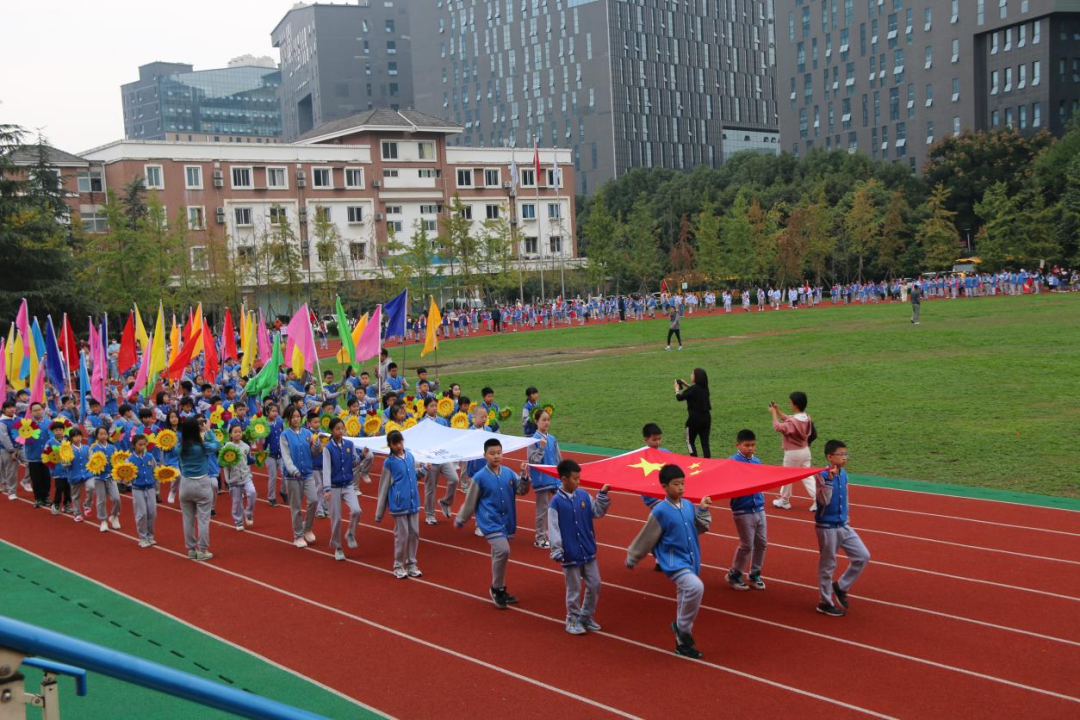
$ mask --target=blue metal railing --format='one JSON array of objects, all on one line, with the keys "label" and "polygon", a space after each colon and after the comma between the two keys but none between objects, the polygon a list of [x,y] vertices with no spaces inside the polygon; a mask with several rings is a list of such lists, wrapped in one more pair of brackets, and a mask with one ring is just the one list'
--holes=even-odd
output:
[{"label": "blue metal railing", "polygon": [[[279,702],[223,685],[153,662],[29,624],[0,616],[0,647],[54,661],[50,663],[23,661],[27,664],[55,673],[70,674],[82,669],[245,717],[287,720],[316,720],[324,717]],[[76,667],[65,669],[58,662]],[[85,677],[80,689],[85,690]]]}]

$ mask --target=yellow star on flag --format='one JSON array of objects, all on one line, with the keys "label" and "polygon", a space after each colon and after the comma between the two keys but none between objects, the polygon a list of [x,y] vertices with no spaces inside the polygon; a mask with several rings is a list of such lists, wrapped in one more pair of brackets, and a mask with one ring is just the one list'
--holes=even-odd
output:
[{"label": "yellow star on flag", "polygon": [[692,470],[699,468],[701,464],[699,463],[694,463],[688,466],[688,468]]},{"label": "yellow star on flag", "polygon": [[631,468],[638,468],[643,470],[644,476],[648,476],[653,472],[657,472],[663,467],[663,463],[654,463],[650,462],[644,458],[640,458],[639,463],[627,466]]}]

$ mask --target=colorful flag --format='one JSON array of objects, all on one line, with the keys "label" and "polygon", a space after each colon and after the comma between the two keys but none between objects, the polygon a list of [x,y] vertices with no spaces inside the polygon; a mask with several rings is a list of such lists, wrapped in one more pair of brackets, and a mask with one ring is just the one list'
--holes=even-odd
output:
[{"label": "colorful flag", "polygon": [[195,353],[196,341],[201,342],[201,337],[197,339],[189,336],[183,343],[181,348],[170,361],[166,374],[169,379],[175,382],[179,381],[183,376],[185,370],[190,363]]},{"label": "colorful flag", "polygon": [[34,369],[34,377],[36,377],[36,369],[43,358],[45,346],[44,338],[40,326],[35,316],[31,325],[31,335],[33,342],[33,353],[27,353],[30,357],[31,369]]},{"label": "colorful flag", "polygon": [[540,162],[537,142],[534,140],[534,154],[533,163],[535,171],[535,185],[538,189],[541,185],[541,166]]},{"label": "colorful flag", "polygon": [[91,319],[90,326],[91,360],[93,368],[91,378],[91,395],[101,403],[105,404],[105,382],[107,374],[107,358],[101,340],[100,334]]},{"label": "colorful flag", "polygon": [[[352,331],[351,336],[354,352],[359,342],[368,321],[368,316],[365,312],[357,322]],[[339,363],[345,364],[349,361],[345,354],[345,350],[343,346],[338,352],[336,358]],[[355,362],[359,362],[358,358]]]},{"label": "colorful flag", "polygon": [[275,335],[270,357],[266,358],[261,371],[249,381],[245,389],[248,396],[258,396],[263,397],[277,386],[279,368],[284,364],[279,336]]},{"label": "colorful flag", "polygon": [[407,288],[385,305],[384,312],[387,318],[387,324],[385,332],[384,339],[388,340],[395,337],[405,338],[406,320],[408,308],[408,292]]},{"label": "colorful flag", "polygon": [[438,349],[438,344],[437,331],[441,323],[441,315],[433,297],[431,299],[427,321],[426,334],[424,347],[421,353],[421,357],[425,356],[430,352]]},{"label": "colorful flag", "polygon": [[243,355],[240,371],[242,375],[248,375],[253,367],[256,357],[256,330],[254,318],[254,313],[246,313],[240,317],[247,316],[243,323],[243,329],[241,332],[241,351]]},{"label": "colorful flag", "polygon": [[194,355],[196,356],[204,350],[203,343],[204,335],[202,331],[204,323],[201,301],[197,306],[191,322],[191,336],[195,338],[196,344],[194,348]]},{"label": "colorful flag", "polygon": [[353,364],[356,362],[355,355],[355,346],[352,339],[350,327],[339,296],[336,300],[336,319],[337,331],[348,363]]},{"label": "colorful flag", "polygon": [[9,328],[9,332],[7,340],[7,380],[15,391],[23,389],[28,385],[22,378],[20,373],[24,355],[23,357],[22,341],[16,331],[15,324],[12,324]]},{"label": "colorful flag", "polygon": [[67,385],[67,376],[51,316],[48,316],[45,346],[45,366],[50,380],[60,393],[65,393]]},{"label": "colorful flag", "polygon": [[138,342],[141,351],[145,353],[150,345],[148,335],[142,320],[137,304],[133,304],[134,309],[135,327],[135,337]]},{"label": "colorful flag", "polygon": [[134,384],[131,389],[131,394],[135,395],[147,387],[149,375],[150,355],[152,354],[148,351],[143,351],[142,357],[138,372],[136,376]]},{"label": "colorful flag", "polygon": [[172,317],[172,321],[169,339],[169,353],[168,364],[171,366],[173,362],[178,356],[181,350],[182,345],[182,341],[180,329],[177,324],[175,314]]},{"label": "colorful flag", "polygon": [[[8,349],[6,344],[4,338],[0,337],[0,386],[3,386],[7,379],[7,361]],[[0,397],[6,400],[6,392],[2,392],[3,387],[0,387]]]},{"label": "colorful flag", "polygon": [[129,316],[123,330],[117,360],[117,366],[118,372],[122,375],[126,373],[131,367],[135,365],[138,359],[136,349],[136,343],[133,313],[129,313]]},{"label": "colorful flag", "polygon": [[367,322],[355,347],[355,357],[357,362],[362,362],[378,356],[380,352],[381,306],[377,306],[371,317]]},{"label": "colorful flag", "polygon": [[[29,403],[31,405],[35,403],[45,403],[45,397],[44,383],[46,371],[44,367],[39,365],[37,374],[34,379],[31,389]],[[29,407],[27,417],[30,417]]]},{"label": "colorful flag", "polygon": [[202,343],[204,355],[204,374],[208,381],[216,377],[220,368],[219,364],[219,360],[212,332],[208,323],[202,323]]},{"label": "colorful flag", "polygon": [[297,375],[302,375],[304,370],[309,372],[313,371],[316,354],[312,329],[308,307],[306,302],[296,313],[288,324],[288,333],[285,354]]},{"label": "colorful flag", "polygon": [[259,320],[257,330],[258,353],[264,364],[269,361],[272,352],[268,330],[263,310],[259,308]]},{"label": "colorful flag", "polygon": [[29,383],[36,377],[37,357],[29,321],[27,301],[23,299],[17,314],[15,324],[21,339],[21,360],[19,364],[18,377],[25,377]]},{"label": "colorful flag", "polygon": [[65,312],[61,330],[60,345],[70,372],[79,368],[81,364],[81,355],[69,318]]},{"label": "colorful flag", "polygon": [[86,418],[89,412],[87,398],[90,392],[90,381],[87,369],[87,363],[80,352],[79,363],[79,383],[80,405],[80,418]]},{"label": "colorful flag", "polygon": [[230,359],[236,360],[238,355],[236,344],[234,327],[230,308],[225,308],[224,321],[222,333],[222,359]]},{"label": "colorful flag", "polygon": [[148,351],[150,355],[149,374],[151,386],[155,384],[160,373],[167,368],[168,360],[165,345],[165,338],[166,334],[163,311],[163,305],[159,302],[159,311]]}]

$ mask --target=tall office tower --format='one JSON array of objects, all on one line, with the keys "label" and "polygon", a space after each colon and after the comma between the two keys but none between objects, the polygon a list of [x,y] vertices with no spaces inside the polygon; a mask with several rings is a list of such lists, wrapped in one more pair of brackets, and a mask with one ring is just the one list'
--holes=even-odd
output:
[{"label": "tall office tower", "polygon": [[932,143],[965,130],[984,130],[1007,126],[1029,135],[1046,128],[1058,135],[1080,103],[1080,13],[1061,11],[1067,6],[1060,0],[783,0],[778,6],[780,25],[777,56],[782,147],[801,155],[813,148],[841,148],[868,153],[875,158],[922,167]]},{"label": "tall office tower", "polygon": [[416,108],[451,119],[466,129],[455,141],[466,146],[503,146],[530,148],[534,143],[571,148],[577,180],[575,191],[585,194],[634,167],[668,167],[687,171],[698,165],[717,167],[731,154],[741,150],[778,151],[774,73],[773,0],[527,0],[410,0]]},{"label": "tall office tower", "polygon": [[342,5],[296,3],[271,32],[272,44],[279,49],[282,77],[280,89],[284,141],[290,141],[322,124],[373,108],[407,109],[413,107],[411,41],[409,31],[409,17],[405,6],[416,0],[360,0],[358,4]]},{"label": "tall office tower", "polygon": [[281,114],[276,92],[281,75],[272,59],[247,55],[230,62],[227,68],[194,71],[192,64],[154,62],[139,67],[139,81],[125,84],[121,87],[126,139],[186,141],[211,137],[217,141],[254,142],[276,141],[281,132]]}]

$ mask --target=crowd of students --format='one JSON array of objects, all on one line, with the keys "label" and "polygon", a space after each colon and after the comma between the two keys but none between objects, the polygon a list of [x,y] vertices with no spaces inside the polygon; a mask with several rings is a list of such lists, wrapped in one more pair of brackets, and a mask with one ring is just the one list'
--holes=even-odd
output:
[{"label": "crowd of students", "polygon": [[[22,487],[35,506],[78,521],[96,520],[102,533],[121,529],[120,492],[130,493],[139,547],[154,547],[158,503],[181,501],[187,554],[195,561],[210,561],[210,525],[216,494],[229,493],[231,521],[238,532],[254,525],[257,496],[252,467],[266,468],[266,499],[272,508],[282,499],[289,504],[293,545],[301,549],[316,542],[315,519],[330,517],[328,543],[337,560],[345,560],[343,545],[356,548],[361,489],[372,480],[373,454],[350,443],[346,436],[385,435],[389,450],[378,481],[375,522],[390,516],[394,523],[393,575],[401,579],[422,577],[418,561],[421,513],[426,524],[438,524],[438,514],[462,527],[475,517],[475,533],[490,543],[492,563],[491,600],[500,609],[518,601],[506,588],[511,542],[517,531],[516,497],[532,492],[535,502],[534,545],[564,569],[568,633],[578,635],[601,629],[595,617],[601,585],[594,520],[603,516],[613,502],[606,486],[594,497],[579,487],[581,466],[564,456],[551,429],[552,409],[542,404],[536,386],[525,389],[520,431],[536,440],[518,469],[506,467],[498,435],[484,441],[484,457],[464,463],[419,463],[408,449],[401,431],[421,421],[495,434],[509,418],[488,386],[473,403],[455,382],[444,389],[420,367],[412,380],[405,379],[384,349],[375,377],[348,369],[339,382],[327,371],[320,385],[282,366],[278,384],[263,398],[248,396],[236,359],[226,358],[217,377],[203,378],[197,360],[176,387],[162,388],[150,396],[131,392],[129,383],[111,383],[104,405],[91,397],[81,411],[74,399],[47,388],[44,402],[29,402],[27,391],[5,392],[0,415],[0,489],[13,501],[19,496],[19,468],[26,466]],[[696,505],[683,499],[685,476],[676,464],[667,464],[658,473],[664,499],[644,498],[649,518],[627,552],[626,566],[632,568],[649,554],[676,586],[678,609],[673,628],[677,653],[700,658],[692,627],[702,598],[700,534],[711,524],[710,498]],[[848,604],[847,593],[870,557],[847,521],[847,452],[844,443],[833,440],[824,445],[829,469],[803,481],[812,499],[821,556],[819,613],[842,617]],[[759,493],[729,501],[740,542],[726,580],[734,590],[765,589],[762,570],[767,542],[764,495]],[[786,466],[809,467],[814,425],[805,414],[806,395],[792,393],[790,417],[772,406],[775,429],[782,435]],[[755,433],[743,429],[734,438],[736,461],[757,463]],[[643,428],[643,443],[661,448],[662,430],[651,422]],[[844,549],[852,562],[842,577],[833,580],[836,550]],[[791,509],[789,487],[773,505]],[[557,478],[535,469],[536,464],[557,467]],[[453,509],[457,492],[465,494],[455,516]]]}]

